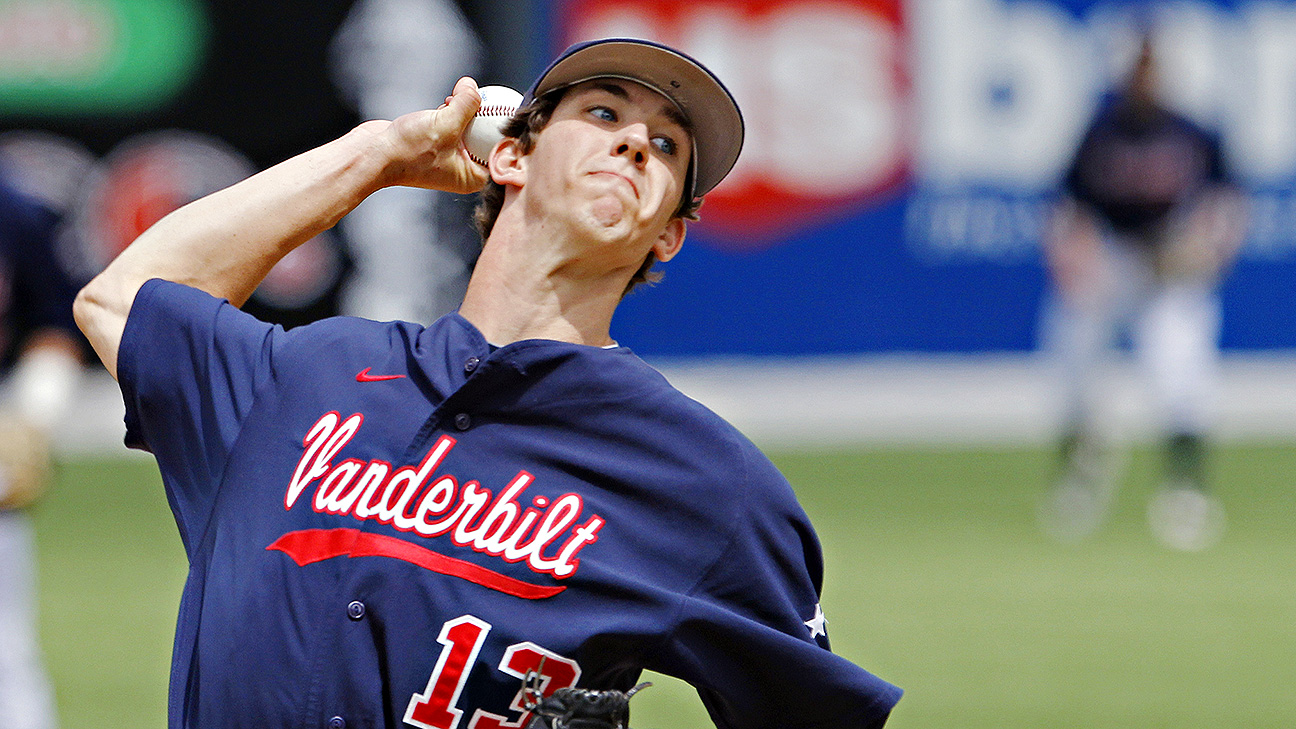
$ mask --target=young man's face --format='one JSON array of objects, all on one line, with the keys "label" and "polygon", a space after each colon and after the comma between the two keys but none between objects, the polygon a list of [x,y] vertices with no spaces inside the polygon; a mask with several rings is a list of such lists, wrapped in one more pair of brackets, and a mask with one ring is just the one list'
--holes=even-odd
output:
[{"label": "young man's face", "polygon": [[538,140],[527,169],[526,183],[533,200],[560,207],[573,222],[598,240],[645,240],[654,238],[667,228],[681,200],[693,144],[684,119],[671,101],[640,83],[619,79],[597,79],[579,84],[565,94]]}]

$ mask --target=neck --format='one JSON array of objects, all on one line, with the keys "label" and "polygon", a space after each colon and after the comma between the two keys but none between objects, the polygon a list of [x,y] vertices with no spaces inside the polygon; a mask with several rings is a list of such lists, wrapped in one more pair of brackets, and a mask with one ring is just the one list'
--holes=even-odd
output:
[{"label": "neck", "polygon": [[500,346],[525,339],[546,339],[598,346],[613,344],[610,334],[611,320],[631,272],[621,270],[599,273],[588,271],[578,258],[564,257],[561,252],[573,248],[531,242],[532,238],[497,229],[493,232],[477,262],[459,313],[480,330],[489,342]]}]

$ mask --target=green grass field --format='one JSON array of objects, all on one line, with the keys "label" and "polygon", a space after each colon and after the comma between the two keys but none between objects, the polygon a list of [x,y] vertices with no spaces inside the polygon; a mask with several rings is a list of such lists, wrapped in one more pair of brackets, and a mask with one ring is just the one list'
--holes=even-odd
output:
[{"label": "green grass field", "polygon": [[[1078,545],[1054,545],[1036,530],[1033,511],[1052,462],[1041,450],[880,449],[770,454],[792,481],[821,534],[828,562],[824,606],[835,651],[907,689],[888,727],[1145,729],[1291,726],[1296,723],[1296,693],[1290,689],[1296,644],[1296,444],[1222,448],[1216,458],[1217,491],[1229,511],[1229,530],[1222,545],[1202,555],[1175,554],[1156,546],[1145,527],[1143,505],[1157,482],[1158,461],[1150,451],[1135,451],[1111,521],[1095,538]],[[65,729],[163,729],[166,683],[176,605],[184,575],[183,556],[156,473],[148,459],[64,463],[58,485],[35,512],[40,544],[44,646]],[[675,729],[711,726],[690,688],[652,675],[658,684],[633,701],[635,729]]]}]

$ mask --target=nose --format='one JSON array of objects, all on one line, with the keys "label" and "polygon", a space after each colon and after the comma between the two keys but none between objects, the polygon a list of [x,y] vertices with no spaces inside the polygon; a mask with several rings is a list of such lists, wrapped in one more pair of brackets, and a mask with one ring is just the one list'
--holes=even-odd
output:
[{"label": "nose", "polygon": [[628,157],[636,167],[643,168],[648,158],[650,145],[647,126],[642,123],[632,123],[623,127],[616,143],[615,155]]}]

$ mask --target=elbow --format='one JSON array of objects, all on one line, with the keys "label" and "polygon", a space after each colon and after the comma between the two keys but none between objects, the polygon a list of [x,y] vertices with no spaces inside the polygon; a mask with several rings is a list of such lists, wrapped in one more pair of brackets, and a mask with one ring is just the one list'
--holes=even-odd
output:
[{"label": "elbow", "polygon": [[79,291],[73,302],[73,315],[77,325],[86,336],[91,338],[92,344],[96,335],[106,328],[111,330],[124,324],[140,285],[116,275],[110,267],[94,278]]},{"label": "elbow", "polygon": [[73,315],[77,325],[84,334],[109,372],[115,377],[118,350],[128,314],[137,288],[128,292],[104,274],[99,275],[78,292],[73,304]]},{"label": "elbow", "polygon": [[99,278],[95,278],[78,292],[73,303],[73,315],[76,323],[83,334],[90,335],[92,330],[96,311],[103,309],[98,290],[102,285]]}]

